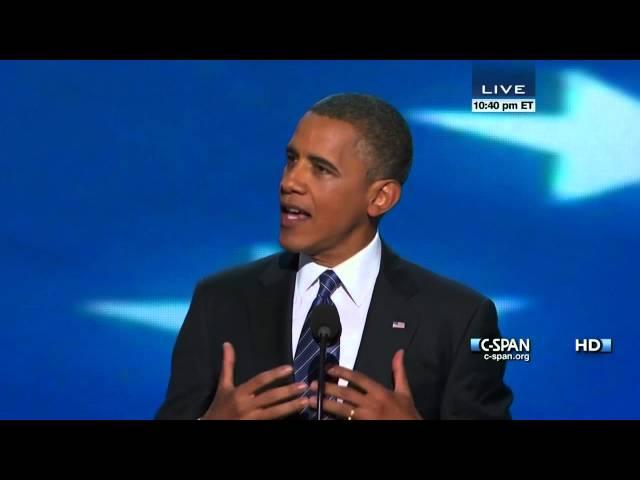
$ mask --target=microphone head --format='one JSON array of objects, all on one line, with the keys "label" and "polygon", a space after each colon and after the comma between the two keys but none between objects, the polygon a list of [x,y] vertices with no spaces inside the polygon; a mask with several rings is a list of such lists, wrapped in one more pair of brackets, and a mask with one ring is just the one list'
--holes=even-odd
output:
[{"label": "microphone head", "polygon": [[321,337],[325,337],[329,346],[335,344],[339,338],[342,330],[339,315],[336,307],[332,304],[322,304],[313,308],[310,314],[310,328],[315,341],[320,342]]}]

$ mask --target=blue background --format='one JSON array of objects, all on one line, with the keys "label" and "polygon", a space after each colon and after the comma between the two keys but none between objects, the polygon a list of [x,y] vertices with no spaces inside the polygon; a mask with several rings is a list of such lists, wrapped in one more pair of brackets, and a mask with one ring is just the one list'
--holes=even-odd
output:
[{"label": "blue background", "polygon": [[[464,282],[497,300],[503,336],[532,338],[532,361],[508,363],[506,379],[515,392],[514,418],[640,418],[640,384],[635,349],[640,332],[638,319],[640,174],[637,126],[640,122],[640,62],[536,61],[536,114],[471,114],[471,61],[5,61],[0,63],[0,266],[0,419],[151,419],[162,400],[168,380],[171,350],[196,280],[208,274],[277,250],[278,220],[278,184],[284,161],[284,148],[300,116],[317,100],[334,92],[357,91],[383,96],[407,115],[414,135],[416,161],[399,206],[381,224],[381,234],[398,253],[432,270]],[[571,144],[572,152],[538,148],[418,120],[420,110],[467,115],[480,129],[487,117],[517,124],[524,116],[544,122],[551,118],[570,120],[555,128]],[[553,193],[553,175],[565,155],[571,156],[594,184],[567,198]],[[605,88],[573,92],[565,74],[576,69],[599,85],[615,89],[622,101],[609,108]],[[613,338],[612,354],[575,354],[575,338]],[[599,109],[584,122],[570,123],[574,93]],[[614,146],[595,156],[594,139]],[[622,168],[616,181],[602,173]],[[623,122],[616,115],[628,106]]]}]

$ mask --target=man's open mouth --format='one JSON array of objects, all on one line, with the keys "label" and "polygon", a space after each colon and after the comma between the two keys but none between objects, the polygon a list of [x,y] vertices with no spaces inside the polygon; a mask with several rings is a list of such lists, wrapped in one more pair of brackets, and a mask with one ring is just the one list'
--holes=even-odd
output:
[{"label": "man's open mouth", "polygon": [[293,225],[304,221],[310,218],[312,215],[305,210],[296,206],[291,206],[282,204],[281,207],[281,223],[286,226]]}]

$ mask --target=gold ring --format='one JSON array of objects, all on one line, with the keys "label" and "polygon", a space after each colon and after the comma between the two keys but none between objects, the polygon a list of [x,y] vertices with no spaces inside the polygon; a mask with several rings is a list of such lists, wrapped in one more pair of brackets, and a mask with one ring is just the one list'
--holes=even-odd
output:
[{"label": "gold ring", "polygon": [[351,421],[355,415],[355,410],[353,409],[352,408],[349,414],[348,419],[350,421]]}]

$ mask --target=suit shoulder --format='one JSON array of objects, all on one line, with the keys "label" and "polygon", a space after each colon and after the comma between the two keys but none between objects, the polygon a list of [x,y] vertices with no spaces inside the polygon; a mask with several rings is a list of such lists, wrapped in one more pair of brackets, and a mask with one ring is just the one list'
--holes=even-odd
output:
[{"label": "suit shoulder", "polygon": [[494,304],[488,297],[474,289],[460,282],[429,270],[412,262],[402,261],[400,267],[406,278],[405,282],[411,285],[415,293],[411,301],[427,322],[434,322],[451,333],[450,343],[446,343],[453,349],[457,348],[462,334],[476,317],[483,325],[488,321],[490,325],[497,317],[497,312]]},{"label": "suit shoulder", "polygon": [[461,282],[437,273],[407,260],[400,259],[400,267],[417,287],[420,293],[437,298],[442,302],[448,303],[452,303],[458,306],[467,305],[473,308],[488,300],[487,296],[469,286],[462,283]]},{"label": "suit shoulder", "polygon": [[278,253],[244,264],[231,267],[209,275],[199,280],[195,289],[204,292],[209,292],[221,290],[230,292],[253,286],[264,272],[273,266],[277,265],[282,253]]}]

